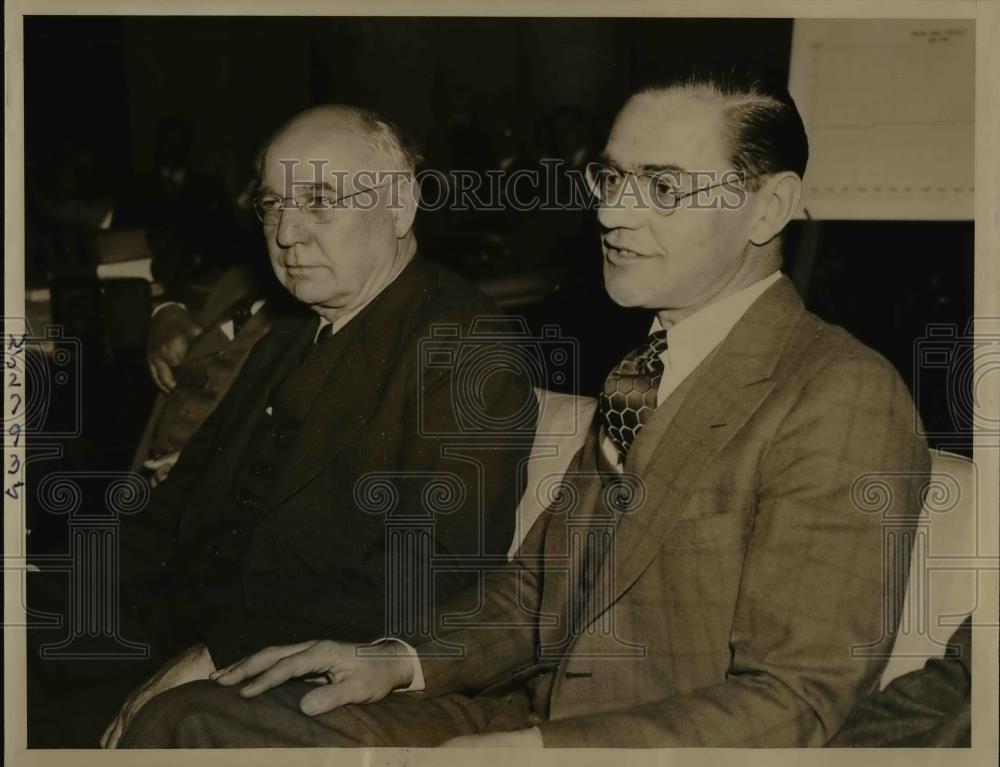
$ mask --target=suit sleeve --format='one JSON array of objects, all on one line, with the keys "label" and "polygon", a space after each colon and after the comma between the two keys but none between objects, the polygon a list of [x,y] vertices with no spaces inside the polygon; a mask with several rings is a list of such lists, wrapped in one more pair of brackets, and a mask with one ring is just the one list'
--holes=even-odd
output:
[{"label": "suit sleeve", "polygon": [[834,747],[969,747],[971,734],[971,615],[949,639],[946,657],[929,659],[924,667],[896,679],[883,690],[874,693],[853,710],[836,736],[828,745]]},{"label": "suit sleeve", "polygon": [[[502,370],[491,374],[480,391],[461,390],[476,377],[460,364],[448,377],[433,382],[424,394],[440,430],[475,436],[497,447],[481,452],[485,501],[481,515],[490,558],[503,564],[480,577],[455,579],[435,594],[430,633],[406,637],[416,648],[425,679],[424,695],[433,696],[454,692],[482,690],[534,665],[541,589],[541,550],[548,518],[544,515],[534,526],[511,563],[505,561],[514,531],[516,511],[526,480],[526,470],[538,414],[536,397],[527,376]],[[458,552],[469,549],[469,533],[462,527],[472,516],[450,515],[455,523],[444,523],[436,543],[439,552]],[[465,438],[421,439],[417,444],[423,462],[435,455],[444,455],[469,439]],[[440,458],[435,462],[445,471],[456,472],[470,488],[475,486],[475,464]],[[493,433],[487,420],[477,415],[477,401],[492,402]]]},{"label": "suit sleeve", "polygon": [[216,409],[189,440],[167,479],[152,492],[149,505],[138,513],[123,519],[119,529],[119,591],[124,615],[146,627],[150,634],[168,646],[179,627],[167,611],[172,600],[168,575],[170,563],[176,545],[181,515],[195,485],[203,477],[203,467],[214,457],[216,436],[221,416]]},{"label": "suit sleeve", "polygon": [[893,584],[904,583],[909,569],[910,534],[921,507],[922,491],[930,466],[925,441],[917,435],[912,401],[892,367],[875,356],[837,360],[814,374],[782,421],[761,461],[754,528],[748,546],[730,637],[731,661],[726,680],[718,685],[621,710],[541,723],[545,746],[652,747],[788,747],[821,746],[834,735],[856,702],[876,684],[893,642],[885,623],[895,624],[904,593],[894,593]]},{"label": "suit sleeve", "polygon": [[517,507],[524,484],[524,476],[533,441],[538,414],[537,400],[528,377],[516,371],[502,370],[488,371],[484,381],[479,381],[460,363],[458,368],[439,375],[426,374],[407,415],[408,438],[402,447],[400,463],[404,470],[448,474],[461,485],[462,503],[454,509],[430,496],[405,498],[412,516],[434,515],[437,553],[456,556],[481,555],[505,557],[514,534]]},{"label": "suit sleeve", "polygon": [[[467,590],[434,610],[435,633],[417,645],[416,649],[424,678],[423,694],[430,697],[451,693],[480,691],[530,669],[536,661],[537,621],[541,603],[542,571],[542,545],[551,515],[542,515],[532,527],[511,563],[506,568],[487,574],[482,589]],[[446,625],[447,617],[463,619],[466,625]],[[468,615],[475,615],[475,626],[468,625]]]},{"label": "suit sleeve", "polygon": [[[433,568],[415,558],[414,568],[424,567],[433,585],[431,605],[447,601],[469,589],[479,590],[481,578],[475,567],[488,560],[494,568],[505,565],[516,522],[516,511],[523,488],[538,414],[537,402],[529,377],[515,371],[493,371],[476,391],[461,391],[470,379],[459,366],[422,377],[417,402],[412,403],[407,418],[409,435],[402,447],[400,463],[404,473],[415,472],[427,477],[421,488],[413,487],[402,500],[402,515],[414,519],[433,519]],[[435,477],[446,477],[451,489],[438,495],[430,490]],[[417,641],[426,637],[413,633],[410,638]]]}]

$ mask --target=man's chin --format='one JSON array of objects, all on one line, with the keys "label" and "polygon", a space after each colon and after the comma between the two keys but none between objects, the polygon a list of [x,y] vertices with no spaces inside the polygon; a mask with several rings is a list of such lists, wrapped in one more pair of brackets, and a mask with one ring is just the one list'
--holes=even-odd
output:
[{"label": "man's chin", "polygon": [[312,307],[322,306],[331,308],[344,306],[350,303],[350,295],[343,294],[328,287],[319,286],[307,281],[295,280],[285,286],[296,300]]},{"label": "man's chin", "polygon": [[613,302],[624,308],[638,308],[644,305],[646,296],[642,291],[640,286],[635,285],[633,280],[619,280],[612,276],[605,274],[604,286],[606,292]]},{"label": "man's chin", "polygon": [[313,311],[329,318],[342,315],[352,310],[357,305],[357,300],[355,296],[338,294],[332,297],[328,294],[325,295],[312,297],[308,299],[304,298],[299,298],[300,301]]}]

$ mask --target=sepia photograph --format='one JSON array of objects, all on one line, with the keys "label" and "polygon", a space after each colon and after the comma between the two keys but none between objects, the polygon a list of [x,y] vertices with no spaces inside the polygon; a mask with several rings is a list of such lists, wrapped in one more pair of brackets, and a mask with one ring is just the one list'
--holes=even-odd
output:
[{"label": "sepia photograph", "polygon": [[117,763],[406,764],[698,764],[997,763],[997,660],[1000,475],[1000,54],[1000,2],[601,2],[59,3],[10,3],[5,10],[4,589],[5,758],[10,764]]}]

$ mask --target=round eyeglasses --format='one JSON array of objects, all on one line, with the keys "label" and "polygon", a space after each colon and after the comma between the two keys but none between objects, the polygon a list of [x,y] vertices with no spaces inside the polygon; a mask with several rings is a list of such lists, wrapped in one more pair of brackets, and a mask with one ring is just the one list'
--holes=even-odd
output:
[{"label": "round eyeglasses", "polygon": [[[279,224],[284,211],[294,207],[310,222],[318,224],[327,224],[333,220],[337,211],[352,208],[367,210],[374,207],[377,197],[373,192],[387,185],[388,182],[371,187],[368,187],[337,197],[328,188],[322,187],[311,189],[295,197],[282,197],[276,194],[260,194],[253,199],[253,206],[256,216],[264,225],[273,226]],[[368,195],[367,202],[352,202],[360,195]]]},{"label": "round eyeglasses", "polygon": [[635,203],[654,209],[660,215],[669,216],[676,210],[683,199],[721,186],[733,186],[740,185],[757,176],[749,176],[737,171],[728,171],[722,175],[728,177],[717,183],[686,191],[680,189],[681,171],[667,170],[636,172],[623,170],[604,162],[590,162],[584,170],[590,191],[602,206],[611,207],[621,206],[625,197],[630,196]]}]

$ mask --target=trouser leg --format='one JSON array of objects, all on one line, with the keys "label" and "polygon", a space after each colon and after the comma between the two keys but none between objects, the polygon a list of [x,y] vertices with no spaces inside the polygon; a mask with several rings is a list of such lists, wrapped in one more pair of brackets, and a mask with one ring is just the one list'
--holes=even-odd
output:
[{"label": "trouser leg", "polygon": [[531,712],[527,695],[521,691],[495,698],[472,698],[456,695],[429,698],[398,692],[375,704],[345,706],[325,714],[309,717],[298,710],[299,699],[315,686],[305,682],[289,682],[256,698],[242,699],[234,687],[224,687],[209,681],[191,683],[159,695],[144,707],[123,736],[120,747],[141,748],[201,748],[400,746],[436,746],[453,737],[484,732],[507,731],[529,727],[538,720]]}]

